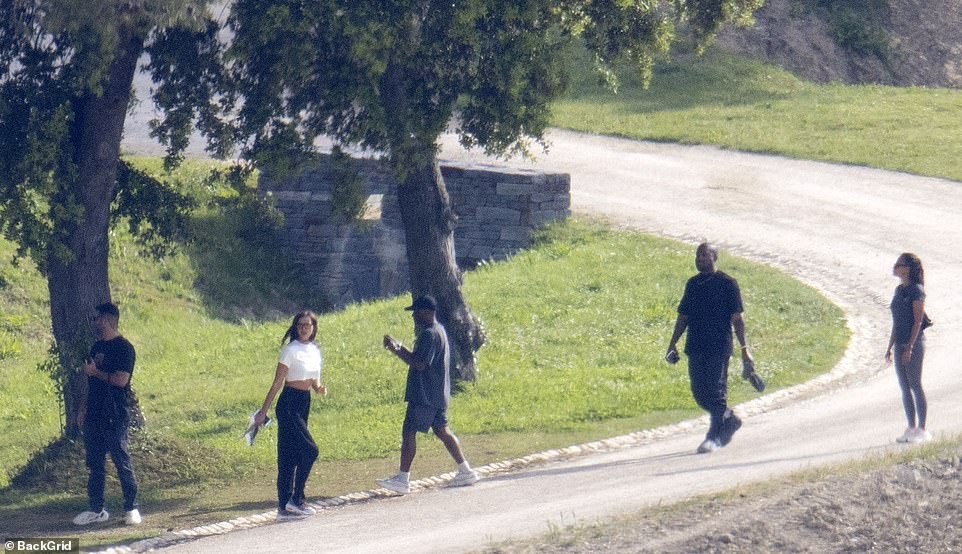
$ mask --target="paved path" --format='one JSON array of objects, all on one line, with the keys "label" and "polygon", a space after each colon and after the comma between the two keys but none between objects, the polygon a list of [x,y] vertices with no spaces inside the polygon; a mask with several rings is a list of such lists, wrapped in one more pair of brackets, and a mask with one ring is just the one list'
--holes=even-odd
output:
[{"label": "paved path", "polygon": [[[550,154],[539,156],[538,167],[571,173],[574,211],[602,215],[619,225],[692,242],[707,238],[731,252],[775,266],[817,287],[845,310],[854,335],[845,357],[831,375],[735,408],[747,421],[731,445],[711,455],[693,454],[705,431],[701,422],[673,427],[664,437],[623,448],[490,477],[470,488],[428,490],[400,498],[384,498],[327,511],[305,521],[261,526],[182,544],[173,550],[189,552],[268,551],[381,552],[451,552],[478,549],[492,541],[541,533],[553,526],[605,517],[814,466],[898,448],[892,441],[904,428],[899,394],[893,371],[880,363],[889,335],[887,304],[896,282],[890,269],[900,251],[916,251],[926,265],[928,310],[937,324],[930,332],[924,379],[930,402],[930,429],[938,437],[962,433],[962,379],[958,365],[962,343],[958,316],[962,308],[962,212],[962,184],[854,167],[722,151],[714,148],[652,144],[555,131]],[[445,159],[481,159],[458,149],[451,140],[443,150]],[[745,314],[751,335],[751,306]]]}]

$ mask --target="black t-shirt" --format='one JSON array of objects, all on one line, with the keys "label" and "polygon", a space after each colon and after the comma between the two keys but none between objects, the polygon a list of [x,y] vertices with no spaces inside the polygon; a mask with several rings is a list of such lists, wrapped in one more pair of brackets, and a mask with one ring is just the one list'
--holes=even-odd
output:
[{"label": "black t-shirt", "polygon": [[[117,387],[94,376],[88,376],[88,391],[86,417],[86,421],[117,422],[126,422],[128,417],[128,401],[130,382],[124,387]],[[131,343],[121,336],[109,340],[95,342],[90,351],[89,357],[93,359],[98,369],[108,374],[122,372],[133,373],[136,355],[135,350]]]},{"label": "black t-shirt", "polygon": [[[922,286],[918,284],[912,284],[908,285],[899,285],[896,289],[890,307],[893,319],[893,329],[896,344],[906,344],[910,340],[914,319],[913,304],[915,301],[924,300],[926,295]],[[922,331],[920,330],[919,336],[922,337]]]},{"label": "black t-shirt", "polygon": [[709,274],[698,274],[690,278],[686,284],[684,294],[678,306],[678,312],[688,317],[686,342],[684,351],[688,354],[730,354],[732,350],[732,330],[731,319],[732,315],[743,311],[742,301],[739,288],[735,279],[720,271]]}]

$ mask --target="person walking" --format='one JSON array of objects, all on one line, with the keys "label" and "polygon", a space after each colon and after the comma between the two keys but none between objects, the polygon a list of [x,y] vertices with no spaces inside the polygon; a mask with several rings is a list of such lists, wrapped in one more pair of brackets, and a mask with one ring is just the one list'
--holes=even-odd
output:
[{"label": "person walking", "polygon": [[417,336],[413,353],[388,334],[384,336],[383,346],[409,366],[404,400],[408,403],[402,429],[402,441],[399,470],[398,474],[376,481],[380,486],[401,494],[410,493],[410,471],[416,452],[416,432],[427,432],[430,428],[442,442],[458,466],[458,471],[450,481],[448,486],[467,486],[477,482],[480,478],[465,458],[458,439],[448,428],[447,408],[450,401],[450,356],[448,340],[445,329],[436,319],[437,304],[432,296],[419,296],[406,310],[412,311]]},{"label": "person walking", "polygon": [[87,376],[87,393],[78,413],[78,424],[83,430],[86,465],[89,471],[87,488],[89,509],[75,516],[73,523],[80,526],[108,521],[109,514],[105,506],[106,455],[110,455],[116,469],[124,498],[125,524],[136,525],[143,521],[137,503],[138,486],[128,448],[128,432],[130,421],[129,404],[131,382],[136,356],[134,346],[119,333],[119,308],[110,302],[98,305],[91,321],[97,339],[81,369]]},{"label": "person walking", "polygon": [[885,359],[890,364],[893,359],[893,346],[896,373],[902,394],[903,405],[908,425],[903,435],[897,438],[897,442],[922,442],[932,439],[931,435],[926,429],[927,403],[921,380],[925,346],[924,329],[931,324],[925,313],[924,271],[920,259],[913,253],[903,253],[898,258],[893,268],[893,274],[901,280],[895,291],[890,306],[893,324]]},{"label": "person walking", "polygon": [[728,444],[743,422],[727,407],[727,382],[728,366],[733,347],[732,328],[739,343],[744,370],[743,375],[754,374],[754,361],[746,340],[742,301],[737,281],[717,268],[718,250],[706,241],[697,247],[695,261],[698,273],[687,281],[683,296],[677,308],[678,314],[665,359],[674,364],[678,359],[676,343],[687,329],[687,335],[684,352],[687,356],[691,390],[698,405],[710,413],[710,426],[705,438],[696,450],[700,453],[708,453]]},{"label": "person walking", "polygon": [[321,350],[315,342],[317,330],[317,318],[313,312],[305,310],[296,314],[281,340],[282,346],[274,378],[262,406],[254,415],[255,425],[263,425],[277,392],[281,390],[275,410],[278,425],[277,462],[278,467],[277,482],[278,505],[277,512],[278,519],[300,518],[312,515],[317,511],[306,502],[305,487],[312,467],[318,456],[318,448],[311,435],[307,425],[311,402],[311,391],[321,395],[327,395],[327,389],[321,382],[323,360]]}]

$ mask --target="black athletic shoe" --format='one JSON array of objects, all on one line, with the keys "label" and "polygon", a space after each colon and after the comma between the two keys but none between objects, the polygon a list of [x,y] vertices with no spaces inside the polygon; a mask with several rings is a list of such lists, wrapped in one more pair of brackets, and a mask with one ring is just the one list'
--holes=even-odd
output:
[{"label": "black athletic shoe", "polygon": [[733,436],[742,425],[742,421],[733,413],[731,413],[730,417],[726,418],[719,433],[718,440],[721,446],[725,446],[731,442]]}]

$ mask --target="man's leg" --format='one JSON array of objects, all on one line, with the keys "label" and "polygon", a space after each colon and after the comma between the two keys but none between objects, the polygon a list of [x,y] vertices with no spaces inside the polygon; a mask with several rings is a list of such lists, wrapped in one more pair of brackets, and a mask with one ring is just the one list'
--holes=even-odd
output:
[{"label": "man's leg", "polygon": [[718,441],[728,412],[727,403],[727,372],[729,356],[718,354],[689,354],[689,372],[693,396],[700,407],[709,412],[710,418],[710,424],[706,439]]},{"label": "man's leg", "polygon": [[138,487],[128,449],[128,428],[126,422],[114,424],[119,426],[110,430],[108,447],[111,458],[115,466],[122,489],[124,500],[124,511],[128,512],[137,508],[137,498]]},{"label": "man's leg", "polygon": [[400,462],[400,466],[399,468],[401,472],[410,473],[411,467],[416,454],[417,447],[416,444],[416,433],[417,432],[405,429],[402,433],[402,440]]},{"label": "man's leg", "polygon": [[88,421],[84,427],[85,462],[89,472],[87,487],[90,512],[100,513],[104,507],[104,494],[106,473],[105,469],[107,450],[106,438],[101,425],[96,422]]},{"label": "man's leg", "polygon": [[442,442],[451,456],[458,465],[464,463],[465,459],[458,439],[454,434],[450,432],[449,428],[445,424],[445,426],[433,428],[435,434]]}]

